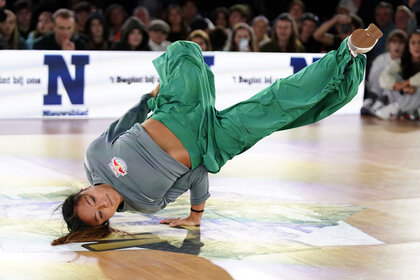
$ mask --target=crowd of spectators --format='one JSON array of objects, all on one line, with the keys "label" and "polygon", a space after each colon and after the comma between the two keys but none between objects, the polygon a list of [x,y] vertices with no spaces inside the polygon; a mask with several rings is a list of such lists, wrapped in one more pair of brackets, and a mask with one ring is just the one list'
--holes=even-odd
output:
[{"label": "crowd of spectators", "polygon": [[[417,16],[420,16],[420,0],[396,1],[358,0],[347,0],[327,1],[329,13],[320,14],[311,1],[292,0],[272,1],[214,1],[213,6],[204,5],[198,1],[190,0],[177,1],[173,0],[151,1],[146,0],[109,2],[96,0],[83,1],[71,0],[66,1],[50,0],[9,0],[0,15],[0,49],[84,50],[165,51],[170,44],[178,40],[188,40],[196,42],[203,51],[285,52],[302,52],[321,53],[338,48],[339,44],[357,28],[366,28],[369,23],[374,22],[383,31],[384,35],[373,50],[368,55],[366,97],[362,113],[383,118],[400,117],[415,119],[420,118],[420,90],[417,94],[420,78],[420,39],[418,50],[416,46],[420,33],[417,29]],[[392,61],[394,72],[383,73]],[[404,107],[404,104],[417,104],[415,109]],[[5,0],[0,0],[0,8],[6,4]]]}]

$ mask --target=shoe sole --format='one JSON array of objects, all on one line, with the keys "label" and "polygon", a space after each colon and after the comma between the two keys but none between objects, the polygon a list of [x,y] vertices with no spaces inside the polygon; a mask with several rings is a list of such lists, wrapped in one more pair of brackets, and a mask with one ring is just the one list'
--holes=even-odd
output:
[{"label": "shoe sole", "polygon": [[373,48],[373,47],[376,43],[383,35],[382,31],[374,24],[372,22],[367,29],[358,29],[353,32],[350,37],[351,44],[359,51],[366,52]]}]

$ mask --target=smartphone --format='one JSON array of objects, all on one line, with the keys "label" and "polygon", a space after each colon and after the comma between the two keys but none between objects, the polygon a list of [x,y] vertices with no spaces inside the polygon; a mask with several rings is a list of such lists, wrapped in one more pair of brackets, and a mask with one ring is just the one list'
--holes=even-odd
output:
[{"label": "smartphone", "polygon": [[241,38],[239,41],[239,51],[249,51],[249,42],[247,38]]}]

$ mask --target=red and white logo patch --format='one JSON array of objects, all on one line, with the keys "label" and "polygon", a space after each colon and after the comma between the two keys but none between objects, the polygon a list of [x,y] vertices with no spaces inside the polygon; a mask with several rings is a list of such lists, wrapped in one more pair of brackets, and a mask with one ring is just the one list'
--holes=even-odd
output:
[{"label": "red and white logo patch", "polygon": [[127,175],[127,167],[126,163],[122,159],[115,157],[114,157],[109,164],[109,166],[113,172],[116,177],[118,178],[118,177]]}]

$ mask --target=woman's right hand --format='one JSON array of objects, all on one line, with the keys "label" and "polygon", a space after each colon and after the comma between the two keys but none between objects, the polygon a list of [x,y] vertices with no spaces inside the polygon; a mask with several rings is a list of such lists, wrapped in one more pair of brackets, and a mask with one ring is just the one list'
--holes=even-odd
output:
[{"label": "woman's right hand", "polygon": [[157,96],[159,92],[160,87],[160,83],[159,82],[155,88],[154,88],[150,94],[154,97],[158,97]]}]

